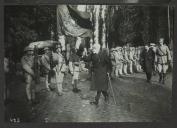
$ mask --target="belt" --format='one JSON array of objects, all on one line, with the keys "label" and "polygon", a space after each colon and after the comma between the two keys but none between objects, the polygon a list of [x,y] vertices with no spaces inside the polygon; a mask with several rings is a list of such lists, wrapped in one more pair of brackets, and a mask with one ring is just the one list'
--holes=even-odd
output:
[{"label": "belt", "polygon": [[162,55],[156,54],[159,56],[168,56],[166,55]]},{"label": "belt", "polygon": [[159,64],[164,65],[168,65],[168,63],[156,63]]}]

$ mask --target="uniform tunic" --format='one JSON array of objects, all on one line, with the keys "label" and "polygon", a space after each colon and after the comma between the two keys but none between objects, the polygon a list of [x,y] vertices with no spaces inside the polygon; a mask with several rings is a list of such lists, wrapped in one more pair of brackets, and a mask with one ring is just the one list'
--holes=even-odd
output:
[{"label": "uniform tunic", "polygon": [[74,84],[74,80],[78,80],[79,79],[80,65],[80,59],[78,55],[74,54],[73,53],[70,57],[69,62],[69,68],[71,72],[73,75],[72,80],[72,84]]},{"label": "uniform tunic", "polygon": [[43,70],[43,72],[45,75],[49,73],[50,67],[50,59],[48,55],[44,54],[41,58],[41,62]]},{"label": "uniform tunic", "polygon": [[65,60],[62,54],[60,53],[53,53],[53,59],[56,63],[57,61],[57,64],[54,68],[54,69],[56,72],[56,82],[60,84],[64,83],[63,82],[64,74],[66,70],[66,65]]},{"label": "uniform tunic", "polygon": [[169,48],[165,45],[161,46],[158,46],[156,50],[156,54],[155,61],[157,64],[157,68],[158,72],[166,73],[166,72],[168,68],[168,62],[171,61],[171,56]]}]

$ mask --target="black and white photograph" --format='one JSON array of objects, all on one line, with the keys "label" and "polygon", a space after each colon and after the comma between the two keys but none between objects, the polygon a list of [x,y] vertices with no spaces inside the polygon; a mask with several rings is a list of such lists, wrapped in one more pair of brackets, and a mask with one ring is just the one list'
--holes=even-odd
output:
[{"label": "black and white photograph", "polygon": [[33,123],[84,122],[167,122],[171,120],[172,112],[172,91],[173,69],[174,19],[174,6],[166,5],[143,5],[103,4],[55,4],[51,5],[4,5],[4,68],[5,84],[3,88],[4,112],[4,118],[6,123],[24,123],[28,122]]}]

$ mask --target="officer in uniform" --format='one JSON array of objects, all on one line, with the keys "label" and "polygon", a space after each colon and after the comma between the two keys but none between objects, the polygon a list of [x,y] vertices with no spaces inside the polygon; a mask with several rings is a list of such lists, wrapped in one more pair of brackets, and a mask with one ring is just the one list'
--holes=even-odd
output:
[{"label": "officer in uniform", "polygon": [[31,104],[36,103],[35,96],[35,87],[33,82],[34,82],[35,75],[34,70],[34,52],[32,48],[28,47],[27,46],[24,50],[25,54],[21,59],[22,68],[24,71],[25,80],[26,86],[26,92],[28,103]]},{"label": "officer in uniform", "polygon": [[166,73],[168,68],[168,64],[171,63],[171,56],[170,51],[168,47],[169,46],[164,45],[164,38],[160,38],[159,40],[159,44],[156,49],[156,51],[155,62],[157,66],[157,70],[159,74],[159,83],[163,83],[164,85],[165,81]]},{"label": "officer in uniform", "polygon": [[66,66],[65,59],[62,54],[61,51],[62,53],[62,49],[61,44],[57,44],[55,47],[55,53],[53,53],[52,58],[53,56],[53,61],[56,62],[56,66],[54,67],[56,80],[57,89],[57,93],[59,96],[63,95],[63,90],[62,83],[63,85],[63,80],[66,70]]},{"label": "officer in uniform", "polygon": [[45,77],[45,84],[47,91],[50,91],[49,84],[49,72],[51,69],[50,61],[52,52],[49,48],[50,47],[45,47],[44,49],[44,53],[41,58],[41,63],[43,68],[43,72]]}]

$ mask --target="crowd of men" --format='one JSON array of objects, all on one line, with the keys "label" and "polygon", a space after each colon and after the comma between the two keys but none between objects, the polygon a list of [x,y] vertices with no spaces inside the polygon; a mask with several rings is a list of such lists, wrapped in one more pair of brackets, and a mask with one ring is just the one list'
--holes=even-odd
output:
[{"label": "crowd of men", "polygon": [[[71,54],[69,59],[69,63],[67,66],[66,60],[62,52],[62,47],[60,43],[56,44],[52,47],[44,47],[44,54],[38,59],[37,64],[40,65],[40,70],[45,79],[45,87],[47,91],[51,91],[54,86],[58,95],[61,96],[63,95],[63,85],[62,87],[64,76],[68,70],[68,68],[72,76],[72,80],[73,92],[77,93],[81,91],[77,86],[78,85],[79,73],[82,70],[86,70],[84,71],[88,70],[82,66],[81,67],[80,58],[76,53],[76,50],[74,49],[71,50]],[[33,83],[36,78],[38,74],[35,73],[34,65],[35,65],[34,53],[34,49],[27,46],[24,50],[25,53],[21,60],[22,68],[24,72],[26,87],[26,93],[29,104],[36,104],[38,101],[35,100],[35,87],[37,83]]]},{"label": "crowd of men", "polygon": [[[52,47],[44,47],[44,54],[36,62],[34,54],[34,48],[26,47],[24,50],[24,55],[21,59],[22,68],[24,73],[25,80],[26,86],[26,91],[27,99],[29,104],[34,104],[38,103],[35,97],[35,88],[38,83],[36,80],[38,73],[36,73],[35,64],[40,65],[40,71],[43,75],[45,79],[45,87],[47,91],[51,91],[51,85],[55,86],[58,96],[63,96],[63,82],[65,74],[69,72],[72,76],[72,80],[71,84],[73,88],[72,92],[77,93],[81,91],[77,86],[79,81],[79,77],[80,71],[88,71],[91,77],[92,82],[90,89],[97,91],[97,95],[95,97],[95,101],[90,103],[96,105],[99,103],[99,99],[102,93],[105,98],[105,101],[108,101],[108,95],[107,91],[108,89],[108,85],[110,78],[118,78],[136,72],[145,72],[147,77],[147,82],[151,83],[151,80],[153,72],[159,72],[159,82],[163,84],[165,83],[165,79],[168,67],[172,65],[172,59],[170,51],[168,47],[164,43],[164,39],[160,38],[158,43],[156,45],[152,43],[139,47],[129,47],[127,46],[111,48],[108,53],[108,49],[101,48],[100,44],[94,44],[90,50],[90,52],[83,53],[83,55],[79,56],[75,48],[71,49],[71,53],[68,62],[67,61],[65,56],[62,51],[62,47],[60,43],[56,44]],[[89,64],[86,69],[83,65],[83,61],[87,65]],[[5,58],[5,62],[7,61]],[[7,69],[5,66],[5,70]]]}]

